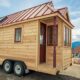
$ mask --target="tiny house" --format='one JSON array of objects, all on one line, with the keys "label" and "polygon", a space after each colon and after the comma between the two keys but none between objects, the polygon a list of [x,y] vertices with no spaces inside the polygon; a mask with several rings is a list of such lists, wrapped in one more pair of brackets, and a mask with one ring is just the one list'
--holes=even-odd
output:
[{"label": "tiny house", "polygon": [[72,63],[72,52],[71,47],[72,37],[72,30],[74,26],[71,24],[68,11],[68,8],[55,9],[52,3],[53,2],[48,2],[25,10],[12,14],[8,15],[5,17],[0,18],[0,65],[1,63],[4,69],[6,71],[4,72],[11,73],[13,69],[14,71],[14,73],[19,76],[23,75],[26,72],[28,72],[28,70],[32,70],[45,73],[52,74],[54,75],[55,74],[59,71],[61,71],[65,69],[71,65]]}]

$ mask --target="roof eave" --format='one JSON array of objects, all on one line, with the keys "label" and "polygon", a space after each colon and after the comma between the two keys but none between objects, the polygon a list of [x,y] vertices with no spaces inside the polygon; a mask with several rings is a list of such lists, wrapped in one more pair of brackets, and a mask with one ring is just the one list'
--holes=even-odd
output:
[{"label": "roof eave", "polygon": [[43,16],[41,16],[33,18],[26,20],[13,23],[2,25],[0,25],[0,27],[4,27],[9,26],[20,24],[31,21],[36,20],[37,20],[50,17],[57,16],[60,18],[72,28],[74,28],[74,26],[69,22],[57,11],[55,12],[54,13]]},{"label": "roof eave", "polygon": [[58,17],[59,17],[64,21],[73,29],[75,26],[70,22],[63,16],[61,14],[58,10],[57,13],[58,11]]}]

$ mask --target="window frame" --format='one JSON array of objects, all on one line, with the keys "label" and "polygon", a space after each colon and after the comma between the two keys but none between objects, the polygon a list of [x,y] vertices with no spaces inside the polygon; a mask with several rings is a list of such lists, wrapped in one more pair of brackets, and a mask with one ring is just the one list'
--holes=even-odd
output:
[{"label": "window frame", "polygon": [[69,37],[68,35],[69,39],[68,37],[69,42],[68,45],[71,46],[71,29],[69,29],[69,34],[68,32]]},{"label": "window frame", "polygon": [[[15,28],[14,34],[15,32],[14,38],[14,42],[21,42],[22,36],[22,28],[20,26],[19,28]],[[20,30],[20,40],[16,40],[16,34],[17,30]]]},{"label": "window frame", "polygon": [[64,46],[71,46],[71,29],[66,26],[64,26]]},{"label": "window frame", "polygon": [[[53,25],[49,25],[51,26],[47,26],[47,45],[49,46],[53,46],[53,29]],[[52,42],[51,40],[52,43],[48,43],[50,42],[49,39],[50,39],[48,35],[49,35],[48,29],[51,28],[52,28]]]}]

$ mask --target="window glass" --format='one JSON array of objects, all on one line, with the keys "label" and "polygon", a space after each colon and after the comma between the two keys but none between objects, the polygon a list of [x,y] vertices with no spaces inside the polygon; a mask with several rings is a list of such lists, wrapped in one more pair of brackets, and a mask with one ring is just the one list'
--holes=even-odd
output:
[{"label": "window glass", "polygon": [[47,31],[47,43],[48,45],[52,45],[53,43],[53,26],[48,26]]},{"label": "window glass", "polygon": [[71,30],[69,28],[69,47],[71,44]]},{"label": "window glass", "polygon": [[43,44],[43,35],[40,35],[40,44]]},{"label": "window glass", "polygon": [[71,44],[71,30],[69,28],[65,27],[64,28],[64,45],[66,46],[70,46]]},{"label": "window glass", "polygon": [[15,40],[16,42],[20,42],[21,40],[21,30],[23,29],[19,28],[16,28],[15,31]]}]

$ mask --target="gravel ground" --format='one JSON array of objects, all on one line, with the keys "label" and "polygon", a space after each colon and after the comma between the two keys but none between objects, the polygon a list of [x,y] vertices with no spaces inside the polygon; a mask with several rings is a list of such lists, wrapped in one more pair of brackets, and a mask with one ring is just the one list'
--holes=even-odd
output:
[{"label": "gravel ground", "polygon": [[4,73],[4,72],[0,67],[0,80],[80,80],[80,65],[74,65],[70,67],[61,73],[59,74],[61,75],[55,76],[46,74],[35,72],[31,72],[27,75],[23,77],[18,77],[13,74],[8,74]]}]

